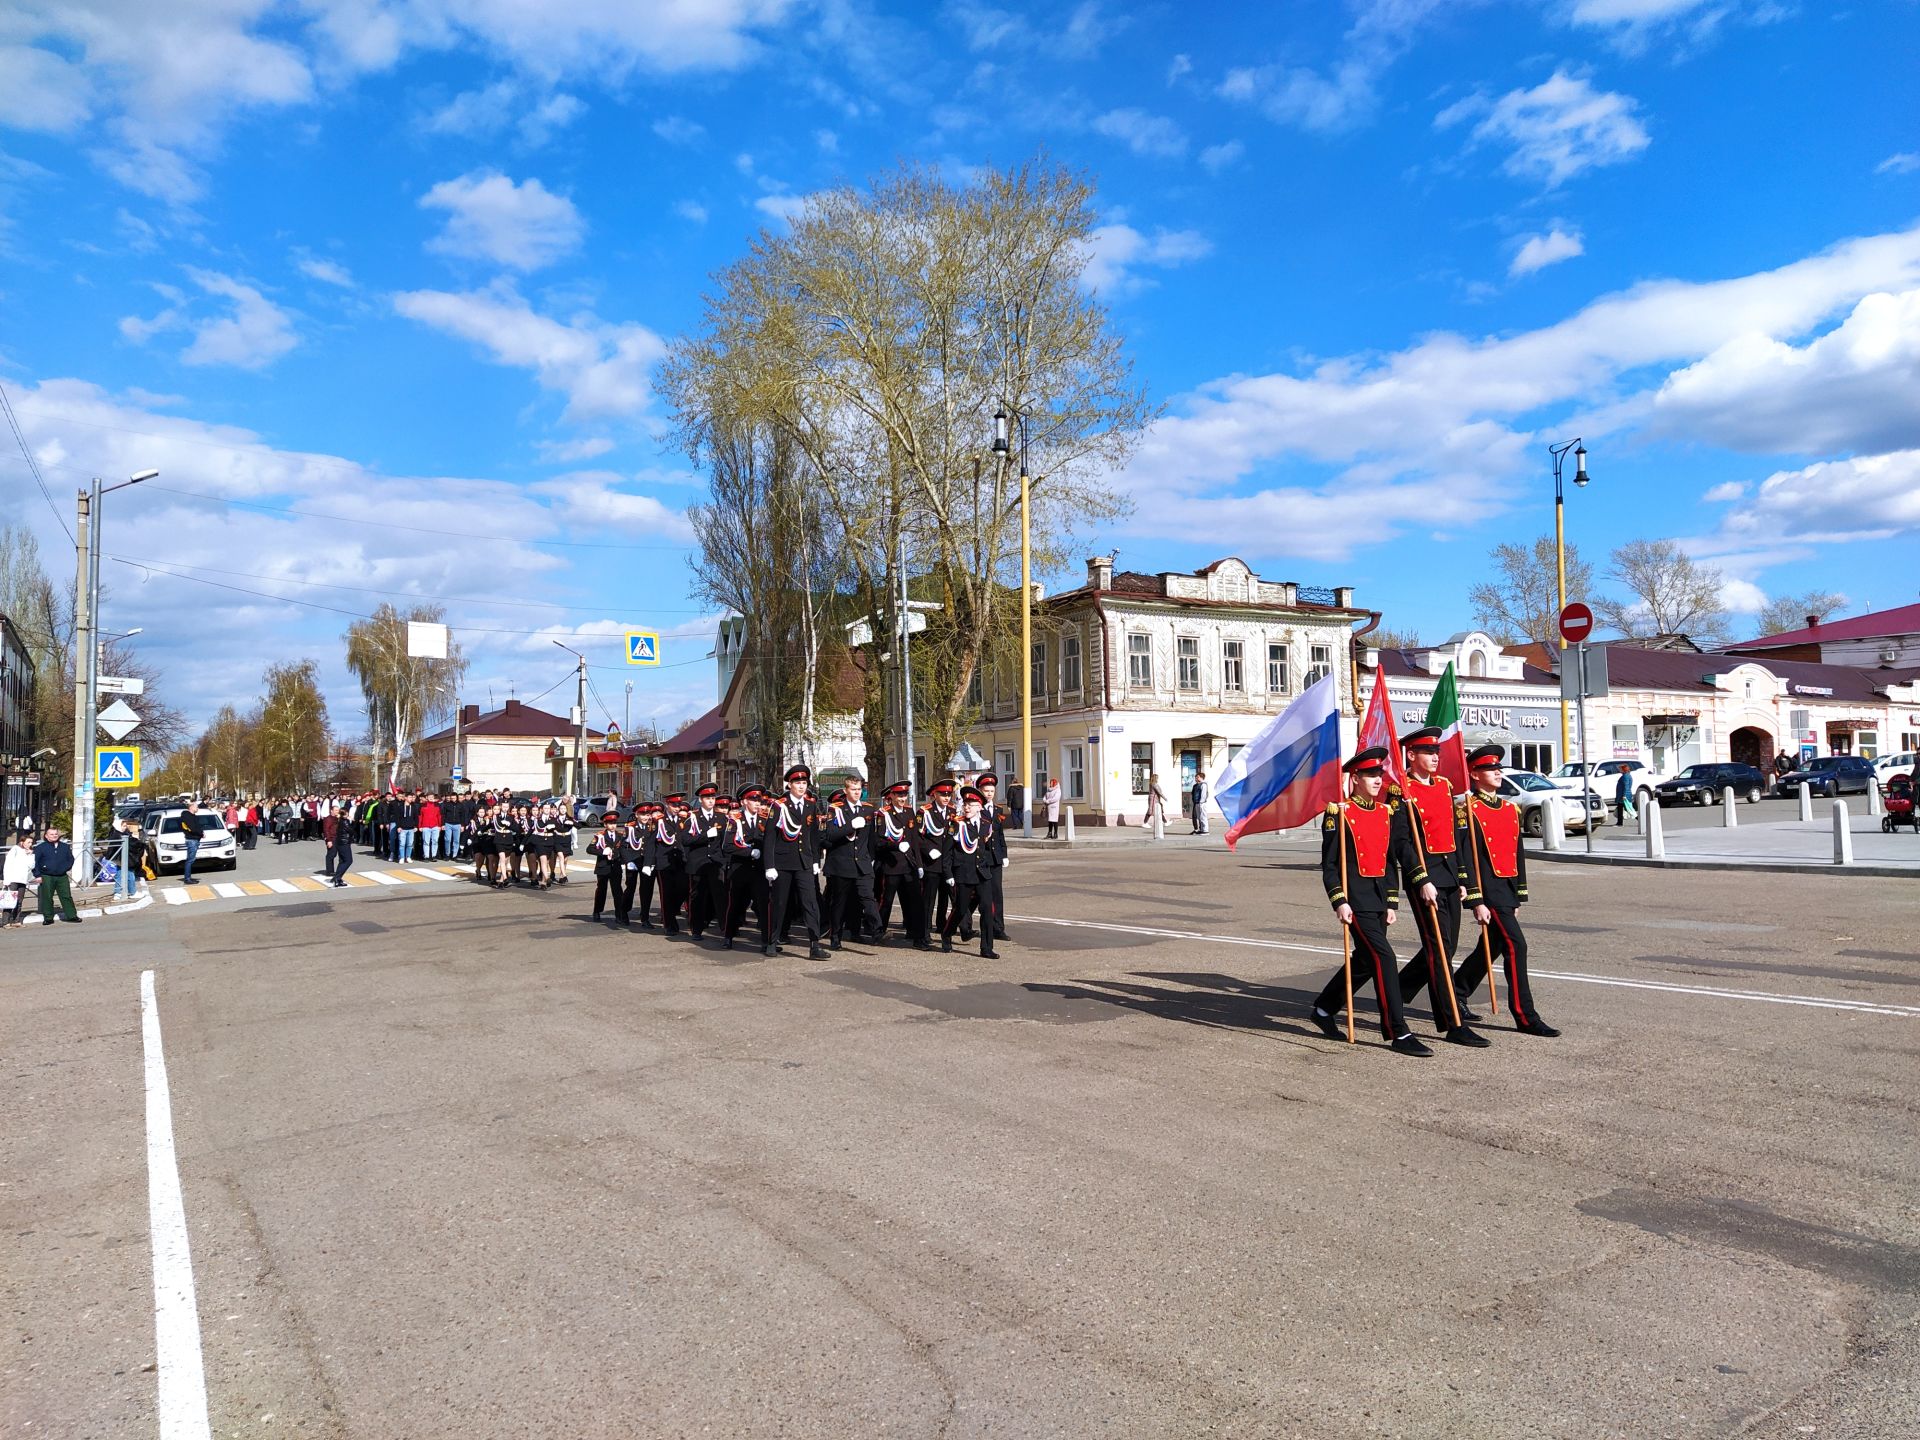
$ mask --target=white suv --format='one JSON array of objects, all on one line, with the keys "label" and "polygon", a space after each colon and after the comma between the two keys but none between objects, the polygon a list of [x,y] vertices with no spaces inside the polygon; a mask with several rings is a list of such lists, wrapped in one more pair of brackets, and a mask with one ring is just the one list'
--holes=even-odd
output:
[{"label": "white suv", "polygon": [[1651,786],[1654,776],[1639,759],[1610,759],[1585,762],[1569,762],[1559,767],[1548,779],[1554,788],[1568,794],[1580,794],[1587,788],[1586,770],[1592,770],[1591,791],[1609,805],[1614,804],[1620,774],[1624,771],[1633,773],[1636,796]]},{"label": "white suv", "polygon": [[[147,823],[149,836],[155,847],[154,865],[157,873],[171,868],[183,870],[186,856],[186,840],[180,822],[184,807],[149,815]],[[202,811],[199,816],[203,829],[203,836],[195,860],[196,869],[222,864],[229,869],[237,868],[237,847],[234,836],[227,830],[221,817],[211,811]]]},{"label": "white suv", "polygon": [[1874,773],[1877,781],[1883,789],[1895,775],[1910,774],[1916,769],[1917,758],[1915,752],[1904,752],[1898,754],[1879,756],[1873,763]]}]

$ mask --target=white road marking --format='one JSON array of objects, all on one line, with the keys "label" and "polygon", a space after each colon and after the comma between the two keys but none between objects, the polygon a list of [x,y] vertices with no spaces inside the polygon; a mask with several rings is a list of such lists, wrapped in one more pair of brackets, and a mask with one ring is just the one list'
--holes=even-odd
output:
[{"label": "white road marking", "polygon": [[180,905],[188,902],[190,898],[184,887],[174,887],[163,892],[168,905]]},{"label": "white road marking", "polygon": [[377,871],[366,871],[366,877],[379,884],[391,886],[400,886],[408,883],[387,872]]},{"label": "white road marking", "polygon": [[246,892],[237,884],[229,882],[218,882],[212,887],[216,895],[230,899],[245,898]]},{"label": "white road marking", "polygon": [[270,890],[282,894],[298,894],[305,893],[288,880],[279,878],[267,878],[262,881]]},{"label": "white road marking", "polygon": [[456,877],[437,869],[410,866],[406,868],[409,873],[431,880],[451,881]]},{"label": "white road marking", "polygon": [[151,1243],[154,1291],[159,1432],[162,1440],[211,1440],[197,1305],[171,1119],[170,1095],[155,995],[154,971],[142,973],[141,986]]},{"label": "white road marking", "polygon": [[[1534,969],[1530,974],[1539,978],[1741,1001],[1827,1009],[1904,1018],[1920,1018],[1920,1007],[1708,986],[1696,986],[1601,975]],[[1164,938],[1263,948],[1329,956],[1342,954],[1337,948],[1259,938],[1212,934],[1203,932],[1011,914],[1006,918],[1023,923],[1038,923]]]}]

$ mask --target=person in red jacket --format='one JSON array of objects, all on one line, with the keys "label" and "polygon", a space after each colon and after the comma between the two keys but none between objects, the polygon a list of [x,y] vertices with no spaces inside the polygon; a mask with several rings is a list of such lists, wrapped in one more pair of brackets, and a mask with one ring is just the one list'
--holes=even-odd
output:
[{"label": "person in red jacket", "polygon": [[417,840],[420,859],[434,859],[438,857],[443,821],[443,813],[436,797],[426,796],[420,803]]}]

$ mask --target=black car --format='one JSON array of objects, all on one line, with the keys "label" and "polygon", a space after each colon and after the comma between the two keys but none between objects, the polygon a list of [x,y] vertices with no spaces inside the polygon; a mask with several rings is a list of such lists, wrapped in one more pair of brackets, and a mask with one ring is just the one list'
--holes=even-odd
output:
[{"label": "black car", "polygon": [[1723,789],[1731,788],[1739,799],[1752,803],[1761,799],[1767,791],[1767,779],[1757,767],[1737,763],[1709,762],[1689,766],[1675,777],[1654,787],[1663,806],[1685,801],[1704,806],[1718,800]]},{"label": "black car", "polygon": [[1810,793],[1830,797],[1847,793],[1866,793],[1874,776],[1873,762],[1865,757],[1831,755],[1816,758],[1807,765],[1789,772],[1779,782],[1782,791],[1792,792],[1803,782],[1809,786]]}]

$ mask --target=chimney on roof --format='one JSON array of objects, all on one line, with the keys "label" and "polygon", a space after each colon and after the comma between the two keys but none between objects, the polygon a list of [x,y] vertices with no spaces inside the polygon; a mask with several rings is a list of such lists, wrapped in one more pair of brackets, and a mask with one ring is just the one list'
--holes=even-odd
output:
[{"label": "chimney on roof", "polygon": [[1811,629],[1817,628],[1820,622],[1819,616],[1810,614],[1805,617],[1806,621],[1806,628]]},{"label": "chimney on roof", "polygon": [[459,720],[462,725],[471,725],[478,721],[480,714],[480,708],[477,703],[464,705],[460,708]]},{"label": "chimney on roof", "polygon": [[524,708],[522,704],[518,699],[510,698],[505,702],[504,713],[509,715],[518,713]]},{"label": "chimney on roof", "polygon": [[1112,589],[1113,561],[1112,556],[1094,556],[1087,560],[1087,587],[1096,591],[1106,591]]}]

